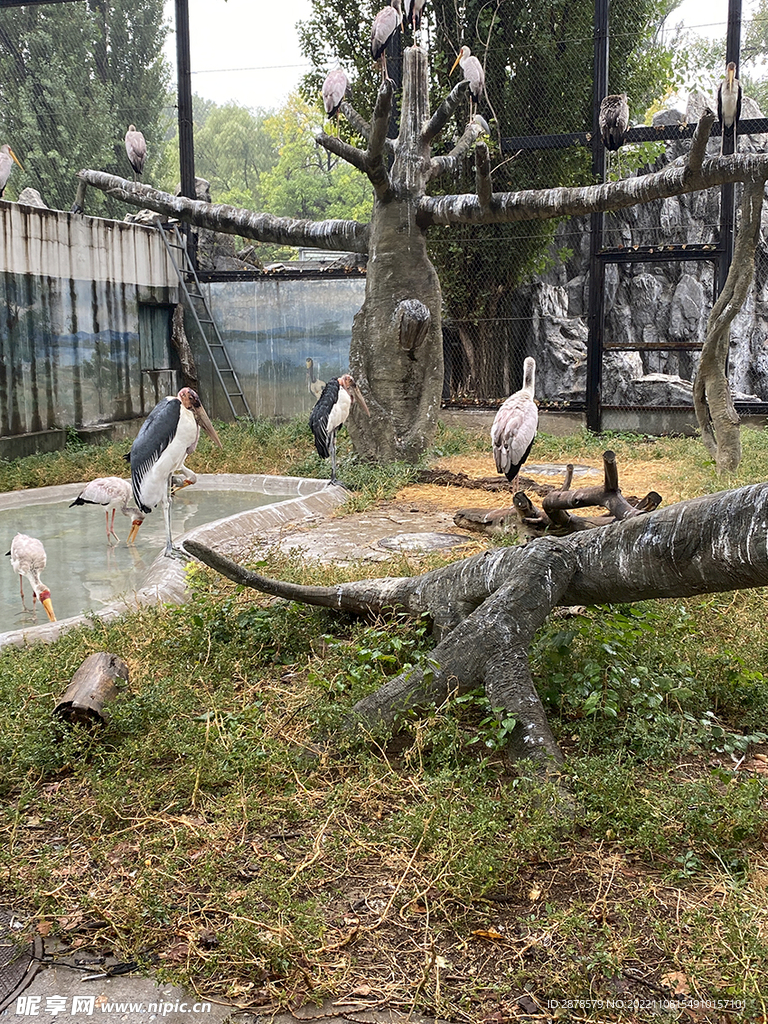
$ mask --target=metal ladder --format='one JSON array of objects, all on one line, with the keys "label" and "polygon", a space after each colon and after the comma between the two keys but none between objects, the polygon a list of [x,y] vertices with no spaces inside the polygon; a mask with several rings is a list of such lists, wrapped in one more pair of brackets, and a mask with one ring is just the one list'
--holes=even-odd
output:
[{"label": "metal ladder", "polygon": [[[182,291],[188,307],[191,311],[233,415],[252,418],[252,414],[239,380],[212,314],[193,264],[189,257],[184,239],[177,224],[171,226],[157,225],[169,256],[178,276]],[[200,304],[203,315],[198,314],[196,302]],[[171,233],[173,240],[168,239]]]}]

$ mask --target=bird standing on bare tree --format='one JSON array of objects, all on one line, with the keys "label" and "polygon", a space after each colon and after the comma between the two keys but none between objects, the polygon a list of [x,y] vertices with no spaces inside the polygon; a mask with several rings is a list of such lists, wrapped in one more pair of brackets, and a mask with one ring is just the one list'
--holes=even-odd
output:
[{"label": "bird standing on bare tree", "polygon": [[130,124],[125,136],[125,146],[127,155],[134,172],[134,181],[142,175],[146,158],[147,148],[144,135],[136,129],[135,125]]},{"label": "bird standing on bare tree", "polygon": [[473,99],[478,102],[483,92],[485,83],[485,75],[483,67],[478,58],[471,54],[470,48],[464,44],[460,50],[450,72],[452,74],[456,67],[460,67],[463,73],[463,78],[469,83],[470,99],[470,121],[473,114]]},{"label": "bird standing on bare tree", "polygon": [[328,73],[322,87],[322,95],[324,108],[329,119],[336,119],[337,130],[338,134],[338,114],[348,88],[349,80],[343,69],[339,67]]},{"label": "bird standing on bare tree", "polygon": [[493,451],[497,472],[504,474],[511,483],[515,484],[521,466],[527,459],[536,435],[538,422],[538,409],[534,400],[535,380],[535,361],[531,356],[524,359],[523,376],[523,387],[512,395],[501,405],[492,425],[491,436]]},{"label": "bird standing on bare tree", "polygon": [[727,64],[725,77],[718,89],[717,100],[718,116],[721,126],[721,154],[722,156],[726,137],[733,137],[733,145],[731,151],[736,153],[738,124],[740,117],[742,101],[742,87],[736,76],[736,63],[732,61]]},{"label": "bird standing on bare tree", "polygon": [[388,79],[386,57],[386,48],[398,27],[402,28],[403,18],[401,0],[392,0],[391,5],[384,8],[376,15],[372,24],[371,35],[371,52],[374,61],[380,62],[382,77],[382,82]]}]

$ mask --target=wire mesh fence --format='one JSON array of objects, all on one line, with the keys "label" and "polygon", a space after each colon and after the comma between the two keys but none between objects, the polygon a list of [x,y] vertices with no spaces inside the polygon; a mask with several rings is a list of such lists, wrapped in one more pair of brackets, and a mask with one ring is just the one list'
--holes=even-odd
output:
[{"label": "wire mesh fence", "polygon": [[[0,1],[0,142],[10,142],[25,169],[14,167],[5,197],[15,199],[25,187],[35,188],[51,208],[70,209],[78,170],[86,165],[131,178],[122,138],[130,123],[142,129],[149,143],[145,180],[171,192],[178,186],[173,10],[161,0],[70,0],[60,3],[18,5]],[[444,296],[445,401],[494,407],[521,384],[523,358],[537,357],[537,397],[549,407],[583,409],[588,397],[587,363],[590,223],[587,219],[433,231],[428,248],[440,275]],[[497,20],[486,24],[470,4],[464,12],[435,3],[421,38],[434,66],[433,104],[455,84],[448,71],[459,43],[468,42],[485,63],[487,88],[479,108],[490,124],[496,191],[592,183],[589,141],[595,120],[592,87],[595,34],[593,3],[561,5],[548,1],[532,10],[502,6]],[[720,245],[720,194],[713,189],[605,216],[603,249],[623,257],[606,261],[601,400],[617,427],[633,425],[639,407],[691,409],[691,386],[717,284],[715,258],[658,260],[665,247]],[[322,110],[305,96],[273,103],[263,87],[270,68],[294,69],[295,79],[312,68],[293,55],[262,47],[248,65],[235,54],[193,60],[195,170],[209,182],[212,200],[292,216],[364,216],[366,199],[348,179],[341,187],[336,169],[311,141],[323,122]],[[675,13],[660,27],[658,6],[646,0],[613,0],[610,13],[609,90],[629,92],[632,123],[674,124],[696,119],[704,104],[698,88],[711,104],[724,60],[728,8],[723,0],[718,18],[697,7],[680,30]],[[738,399],[756,407],[768,400],[766,252],[760,247],[753,290],[732,331],[730,378]],[[750,117],[762,116],[766,16],[744,9],[745,107]],[[638,142],[610,155],[609,176],[615,178],[659,168],[683,157],[689,141]],[[122,218],[126,210],[108,196],[93,193],[88,213]],[[251,29],[249,2],[230,0],[225,14]],[[216,14],[208,3],[208,24],[192,18],[193,38],[214,32]],[[362,8],[349,45],[365,42],[368,7]],[[361,75],[360,96],[374,92],[377,72],[369,65]],[[255,260],[292,259],[293,253],[256,247]],[[237,77],[231,103],[220,85],[227,66]],[[471,164],[466,178],[450,183],[453,191],[473,189]],[[301,138],[297,167],[288,168],[286,153]],[[757,135],[740,145],[759,152],[766,138]],[[674,96],[674,87],[684,81],[693,97]],[[446,152],[455,140],[447,132],[442,144]]]}]

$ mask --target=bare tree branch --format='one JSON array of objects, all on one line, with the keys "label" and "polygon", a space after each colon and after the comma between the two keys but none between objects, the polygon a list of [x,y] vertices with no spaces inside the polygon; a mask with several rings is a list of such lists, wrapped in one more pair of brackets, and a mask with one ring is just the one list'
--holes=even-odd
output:
[{"label": "bare tree branch", "polygon": [[709,316],[706,336],[693,388],[694,407],[705,447],[716,458],[718,472],[730,472],[738,466],[741,456],[739,420],[730,391],[726,371],[731,323],[741,308],[753,281],[755,269],[755,251],[759,240],[765,178],[761,177],[746,182],[741,205],[741,221],[735,244],[734,255],[724,287]]},{"label": "bare tree branch", "polygon": [[367,174],[367,160],[366,153],[344,141],[336,137],[323,132],[315,137],[317,144],[350,164],[363,173]]},{"label": "bare tree branch", "polygon": [[615,210],[659,199],[711,188],[729,182],[768,178],[768,156],[743,154],[704,161],[699,173],[686,166],[674,166],[655,173],[605,184],[571,188],[542,189],[511,193],[495,193],[490,209],[483,209],[476,195],[468,194],[450,196],[422,197],[417,204],[421,224],[431,225],[508,223],[527,220],[541,220],[564,216],[580,216],[595,212]]},{"label": "bare tree branch", "polygon": [[305,245],[319,248],[367,253],[369,225],[350,220],[333,220],[314,222],[253,212],[229,206],[172,196],[145,185],[102,172],[84,169],[77,176],[87,184],[113,195],[130,205],[149,209],[196,225],[255,239],[260,241],[294,246]]},{"label": "bare tree branch", "polygon": [[702,113],[695,129],[687,159],[687,166],[694,175],[700,173],[703,161],[706,154],[706,147],[709,140],[711,129],[716,117],[713,111],[707,107]]},{"label": "bare tree branch", "polygon": [[349,123],[359,135],[367,141],[370,138],[371,126],[356,110],[351,104],[344,100],[341,105],[340,109]]},{"label": "bare tree branch", "polygon": [[434,113],[422,131],[422,141],[430,144],[443,128],[458,106],[463,94],[469,86],[469,81],[461,80],[451,91]]},{"label": "bare tree branch", "polygon": [[382,83],[378,92],[371,123],[371,131],[366,155],[367,161],[367,173],[380,201],[385,202],[392,198],[392,187],[390,177],[383,157],[387,151],[386,142],[394,91],[393,82],[387,78]]},{"label": "bare tree branch", "polygon": [[476,173],[476,185],[478,198],[482,207],[486,208],[490,205],[492,194],[492,190],[491,169],[489,151],[486,143],[482,142],[478,142],[475,151]]},{"label": "bare tree branch", "polygon": [[427,179],[432,180],[447,171],[455,171],[459,169],[461,159],[464,155],[476,142],[480,138],[486,134],[486,127],[480,119],[473,118],[467,125],[463,134],[453,149],[446,155],[434,158],[430,162],[430,168]]}]

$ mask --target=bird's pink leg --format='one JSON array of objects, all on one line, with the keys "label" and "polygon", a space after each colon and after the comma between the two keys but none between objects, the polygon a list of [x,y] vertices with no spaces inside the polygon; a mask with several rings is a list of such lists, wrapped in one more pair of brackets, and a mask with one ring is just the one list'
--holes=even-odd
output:
[{"label": "bird's pink leg", "polygon": [[116,543],[119,543],[119,538],[114,530],[114,524],[116,511],[113,507],[112,512],[111,524],[108,532],[115,538]]}]

